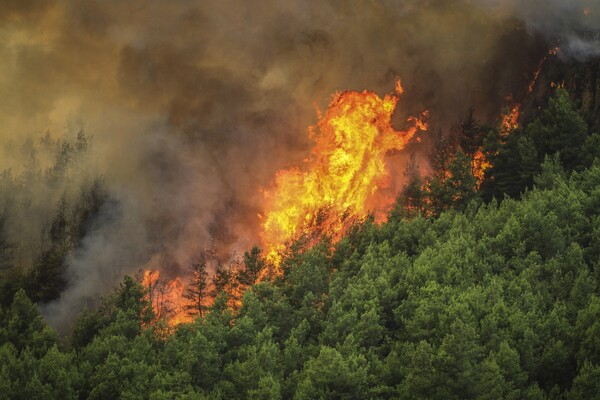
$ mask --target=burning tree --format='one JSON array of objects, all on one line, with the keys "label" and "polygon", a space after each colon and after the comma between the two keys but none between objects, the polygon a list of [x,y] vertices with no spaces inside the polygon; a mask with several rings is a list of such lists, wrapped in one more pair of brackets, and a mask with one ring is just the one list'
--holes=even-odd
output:
[{"label": "burning tree", "polygon": [[397,195],[385,195],[380,189],[388,187],[390,178],[386,163],[386,155],[390,152],[403,150],[418,131],[427,129],[426,124],[419,118],[409,118],[411,126],[403,131],[397,131],[390,124],[399,96],[404,92],[399,81],[396,86],[396,94],[387,95],[382,99],[372,92],[342,92],[334,96],[327,111],[320,117],[316,127],[309,130],[309,136],[315,143],[311,156],[306,161],[304,168],[295,168],[279,171],[273,189],[264,191],[266,202],[266,211],[263,216],[262,240],[265,248],[267,261],[278,267],[287,243],[313,230],[315,220],[335,239],[342,235],[346,228],[355,221],[367,217],[372,210],[379,221],[384,220]]}]

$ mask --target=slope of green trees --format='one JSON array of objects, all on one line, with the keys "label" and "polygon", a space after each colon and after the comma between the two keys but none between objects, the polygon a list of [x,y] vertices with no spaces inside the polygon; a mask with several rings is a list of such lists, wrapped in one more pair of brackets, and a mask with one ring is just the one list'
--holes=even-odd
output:
[{"label": "slope of green trees", "polygon": [[[0,398],[15,399],[411,399],[600,399],[600,161],[595,161],[597,135],[588,133],[567,93],[559,90],[534,122],[502,139],[494,129],[479,126],[472,119],[461,132],[480,139],[473,149],[457,140],[438,165],[449,170],[421,178],[414,167],[408,169],[408,185],[387,222],[379,226],[368,220],[354,226],[342,240],[333,245],[326,239],[310,249],[295,244],[283,260],[280,276],[269,282],[257,282],[262,268],[267,268],[257,248],[246,254],[238,285],[248,285],[238,307],[231,308],[226,289],[220,292],[207,310],[200,299],[207,290],[204,266],[200,261],[195,270],[199,288],[188,292],[200,307],[193,323],[180,325],[170,332],[163,321],[156,322],[143,286],[127,276],[119,289],[105,298],[99,308],[81,314],[67,343],[58,340],[22,289],[16,293],[11,305],[0,308]],[[478,189],[470,163],[475,148],[483,149],[493,163]],[[216,280],[225,289],[233,278],[222,270]]]}]

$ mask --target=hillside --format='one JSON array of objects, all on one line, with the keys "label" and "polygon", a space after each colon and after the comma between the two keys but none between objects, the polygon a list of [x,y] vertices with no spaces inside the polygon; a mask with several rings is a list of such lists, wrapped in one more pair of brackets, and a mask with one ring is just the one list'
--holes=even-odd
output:
[{"label": "hillside", "polygon": [[[207,311],[201,306],[194,322],[170,328],[156,316],[145,288],[130,277],[96,309],[83,312],[65,344],[46,324],[23,290],[17,292],[10,306],[1,308],[0,397],[10,399],[82,398],[297,399],[333,398],[448,399],[490,398],[531,399],[592,399],[600,395],[600,230],[600,166],[591,152],[588,158],[569,158],[572,153],[582,154],[593,137],[564,90],[556,91],[538,117],[495,145],[495,163],[486,173],[481,191],[468,184],[470,160],[459,145],[450,159],[449,173],[440,178],[433,174],[419,185],[407,186],[385,224],[378,225],[370,220],[357,224],[335,245],[325,237],[311,249],[297,241],[281,263],[282,275],[248,287],[240,300],[233,302],[227,284]],[[257,274],[267,266],[258,250],[246,254],[244,272]],[[501,184],[508,184],[520,196],[480,200]],[[582,135],[584,140],[560,142],[558,127],[566,127]],[[549,143],[546,138],[554,139],[562,146],[556,156],[537,156]],[[536,151],[528,164],[521,162],[527,147]],[[487,138],[498,137],[492,128]]]},{"label": "hillside", "polygon": [[176,1],[0,0],[0,400],[170,399],[239,400],[485,399],[575,400],[600,398],[600,0],[320,0],[196,0]]}]

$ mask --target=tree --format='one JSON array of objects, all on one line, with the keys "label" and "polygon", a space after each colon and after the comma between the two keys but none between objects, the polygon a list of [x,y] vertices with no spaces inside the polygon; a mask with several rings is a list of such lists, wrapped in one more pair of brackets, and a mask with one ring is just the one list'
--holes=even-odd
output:
[{"label": "tree", "polygon": [[91,230],[104,205],[110,200],[103,179],[97,177],[89,184],[84,185],[78,200],[74,205],[73,216],[73,222],[71,232],[72,239],[76,247],[81,241]]},{"label": "tree", "polygon": [[476,181],[471,168],[471,160],[463,153],[459,150],[455,155],[449,166],[450,177],[448,178],[447,183],[450,189],[452,202],[453,207],[461,210],[465,209],[469,202],[477,196],[475,189],[476,187]]},{"label": "tree", "polygon": [[59,142],[60,147],[58,151],[55,156],[56,157],[54,165],[46,171],[46,178],[50,186],[58,186],[60,182],[64,177],[68,175],[72,164],[73,152],[73,145],[69,142],[65,140]]},{"label": "tree", "polygon": [[26,284],[28,291],[35,301],[48,302],[57,299],[66,286],[67,282],[65,275],[65,259],[68,253],[67,249],[57,246],[53,246],[43,251],[37,258],[36,264],[27,274]]},{"label": "tree", "polygon": [[432,169],[431,175],[440,179],[442,179],[448,175],[449,169],[449,165],[455,153],[456,145],[454,138],[444,134],[440,131],[439,131],[432,135],[433,144],[432,149],[429,157]]},{"label": "tree", "polygon": [[203,317],[207,308],[206,304],[205,304],[208,297],[208,274],[206,270],[206,261],[204,257],[200,257],[190,265],[192,276],[191,280],[183,296],[189,301],[189,304],[185,305],[184,309],[189,316],[198,316]]},{"label": "tree", "polygon": [[261,256],[261,249],[255,245],[250,251],[251,252],[245,251],[243,260],[244,268],[238,272],[238,280],[241,285],[245,286],[249,286],[257,283],[261,272],[265,265],[264,259]]},{"label": "tree", "polygon": [[154,314],[153,309],[146,295],[146,289],[138,282],[130,276],[125,276],[116,294],[115,305],[118,311],[121,311],[127,318],[128,327],[124,327],[123,334],[131,338],[140,333],[143,327],[148,325],[154,318]]},{"label": "tree", "polygon": [[63,194],[60,199],[57,208],[55,215],[51,223],[50,232],[50,239],[52,244],[61,247],[67,246],[69,238],[69,222],[67,218],[67,202],[66,195]]},{"label": "tree", "polygon": [[482,144],[483,139],[482,130],[479,121],[474,116],[474,111],[472,107],[468,112],[464,120],[460,123],[459,130],[460,135],[459,138],[459,143],[463,153],[471,159]]},{"label": "tree", "polygon": [[526,188],[531,188],[533,184],[533,178],[540,170],[539,154],[534,141],[520,130],[516,130],[499,144],[495,141],[500,140],[495,132],[491,132],[487,140],[485,152],[492,166],[485,171],[485,178],[481,188],[484,199],[489,201],[493,197],[501,199],[506,196],[514,198],[519,198]]},{"label": "tree", "polygon": [[6,208],[0,215],[0,273],[3,273],[7,270],[13,268],[13,263],[14,251],[16,246],[11,240],[7,231],[7,223],[8,217]]},{"label": "tree", "polygon": [[[34,355],[39,357],[45,354],[56,342],[56,334],[45,323],[38,309],[27,296],[24,290],[21,289],[15,294],[13,302],[8,311],[6,317],[5,334],[6,340],[13,345],[18,351],[22,351],[28,348]],[[0,338],[4,335],[0,331]]]},{"label": "tree", "polygon": [[89,139],[85,134],[84,130],[82,129],[78,132],[76,140],[75,147],[75,148],[79,153],[83,153],[87,151],[89,146]]},{"label": "tree", "polygon": [[566,90],[559,88],[549,100],[548,105],[535,120],[526,127],[525,134],[532,138],[538,151],[539,162],[543,161],[544,156],[559,153],[561,161],[568,171],[581,167],[581,147],[586,139],[588,128],[585,121],[578,111],[576,106],[569,96]]},{"label": "tree", "polygon": [[232,278],[232,272],[229,266],[218,264],[216,268],[215,272],[212,278],[212,282],[213,288],[211,294],[211,296],[216,298],[221,292],[226,292],[226,290],[229,286],[231,282]]},{"label": "tree", "polygon": [[579,400],[596,399],[600,398],[600,369],[597,365],[586,362],[581,369],[578,376],[573,381],[573,385],[567,396],[567,400]]},{"label": "tree", "polygon": [[336,349],[325,346],[321,348],[318,356],[309,360],[304,366],[294,398],[298,400],[309,399],[360,399],[369,398],[368,389],[368,363],[364,356],[357,354],[351,354],[345,357]]},{"label": "tree", "polygon": [[400,210],[394,210],[395,213],[400,212],[401,214],[406,211],[410,215],[417,214],[423,211],[425,207],[425,195],[423,188],[424,183],[420,173],[418,163],[417,165],[415,154],[412,153],[409,160],[406,165],[404,175],[406,182],[395,206]]},{"label": "tree", "polygon": [[582,146],[580,158],[581,164],[584,168],[589,168],[593,165],[594,160],[600,157],[600,134],[594,133],[588,136]]},{"label": "tree", "polygon": [[66,196],[63,194],[59,200],[55,214],[50,224],[50,228],[47,234],[49,243],[38,257],[36,263],[32,269],[28,274],[29,291],[35,301],[47,302],[57,299],[62,291],[67,286],[66,268],[65,261],[73,246],[71,239],[70,232],[71,224],[67,215],[68,206]]},{"label": "tree", "polygon": [[427,189],[429,201],[429,210],[435,217],[444,211],[453,208],[461,210],[465,209],[469,202],[477,196],[476,189],[476,180],[472,173],[471,164],[470,160],[462,151],[458,151],[448,165],[446,175],[444,176],[438,174],[430,177],[427,184]]}]

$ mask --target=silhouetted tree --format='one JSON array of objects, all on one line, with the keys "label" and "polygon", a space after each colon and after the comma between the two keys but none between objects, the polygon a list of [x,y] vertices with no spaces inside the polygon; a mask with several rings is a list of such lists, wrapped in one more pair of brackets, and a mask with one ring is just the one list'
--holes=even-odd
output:
[{"label": "silhouetted tree", "polygon": [[199,315],[199,316],[203,317],[207,308],[206,303],[209,294],[208,281],[208,274],[206,270],[206,261],[204,257],[198,257],[190,266],[192,277],[184,294],[184,297],[190,302],[183,307],[187,314],[194,317]]},{"label": "silhouetted tree", "polygon": [[470,108],[464,120],[460,123],[459,130],[459,144],[463,152],[467,157],[472,158],[482,144],[483,137],[482,136],[482,130],[479,121],[474,116],[474,110]]},{"label": "silhouetted tree", "polygon": [[232,277],[232,272],[229,266],[218,264],[215,270],[215,272],[212,278],[212,282],[213,288],[211,292],[211,297],[217,297],[221,292],[226,291],[227,287],[230,285]]},{"label": "silhouetted tree", "polygon": [[406,182],[399,197],[397,206],[406,211],[410,216],[421,212],[425,209],[425,194],[423,188],[424,182],[420,174],[419,167],[414,153],[412,153],[409,160],[406,165],[404,173]]},{"label": "silhouetted tree", "polygon": [[429,157],[432,170],[431,175],[440,178],[446,177],[448,175],[450,162],[452,161],[455,152],[456,146],[455,138],[449,135],[445,135],[440,131],[438,131],[432,135],[433,146]]},{"label": "silhouetted tree", "polygon": [[258,281],[260,274],[264,267],[265,263],[261,256],[261,249],[255,245],[249,252],[247,250],[244,254],[243,263],[244,267],[239,271],[237,276],[240,284],[245,286],[249,286],[254,284]]}]

